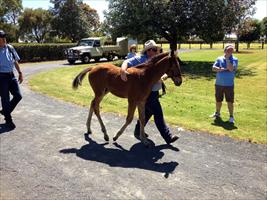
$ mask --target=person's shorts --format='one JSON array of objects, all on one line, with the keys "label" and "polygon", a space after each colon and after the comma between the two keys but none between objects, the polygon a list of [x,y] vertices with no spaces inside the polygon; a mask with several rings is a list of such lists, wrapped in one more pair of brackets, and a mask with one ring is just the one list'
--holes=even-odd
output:
[{"label": "person's shorts", "polygon": [[224,98],[224,95],[226,100],[228,102],[234,103],[234,86],[223,86],[215,85],[215,93],[216,101],[218,102],[222,102]]}]

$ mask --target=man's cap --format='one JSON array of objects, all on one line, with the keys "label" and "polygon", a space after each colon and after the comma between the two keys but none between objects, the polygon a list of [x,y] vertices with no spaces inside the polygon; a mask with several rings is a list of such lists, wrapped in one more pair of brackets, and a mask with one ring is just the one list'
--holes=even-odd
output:
[{"label": "man's cap", "polygon": [[155,48],[160,49],[157,45],[155,41],[153,40],[149,40],[145,42],[144,47],[144,48],[141,53],[144,54],[148,49]]},{"label": "man's cap", "polygon": [[0,38],[5,38],[6,37],[6,33],[2,30],[0,30]]},{"label": "man's cap", "polygon": [[225,52],[229,49],[234,49],[234,46],[231,44],[227,44],[224,49],[224,53]]}]

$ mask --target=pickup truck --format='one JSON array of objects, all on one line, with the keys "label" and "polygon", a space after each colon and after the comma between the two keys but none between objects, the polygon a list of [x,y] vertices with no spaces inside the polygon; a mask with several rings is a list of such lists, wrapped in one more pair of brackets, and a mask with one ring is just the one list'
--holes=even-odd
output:
[{"label": "pickup truck", "polygon": [[112,61],[116,55],[119,58],[125,58],[128,52],[128,39],[124,37],[118,38],[117,37],[116,45],[112,45],[102,46],[101,44],[102,42],[100,38],[93,37],[91,38],[84,38],[79,41],[76,47],[68,48],[64,53],[67,59],[70,64],[74,64],[76,60],[80,60],[84,63],[89,63],[91,59],[94,59],[97,63],[101,58],[105,58],[109,61]]}]

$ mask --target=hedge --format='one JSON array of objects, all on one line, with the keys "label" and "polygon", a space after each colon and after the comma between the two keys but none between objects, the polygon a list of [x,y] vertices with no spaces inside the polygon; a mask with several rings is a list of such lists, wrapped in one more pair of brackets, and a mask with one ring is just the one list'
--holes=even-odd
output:
[{"label": "hedge", "polygon": [[20,63],[21,62],[28,62],[43,61],[56,60],[60,60],[65,59],[64,52],[65,49],[75,46],[77,44],[72,43],[58,44],[48,44],[24,43],[14,43],[13,45],[19,55],[21,59]]}]

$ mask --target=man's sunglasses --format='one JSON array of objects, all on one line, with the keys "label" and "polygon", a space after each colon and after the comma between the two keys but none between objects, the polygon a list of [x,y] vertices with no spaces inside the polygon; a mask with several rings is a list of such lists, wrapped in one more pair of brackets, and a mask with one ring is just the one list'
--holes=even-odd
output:
[{"label": "man's sunglasses", "polygon": [[159,50],[156,48],[151,48],[147,50],[150,51],[157,52]]}]

